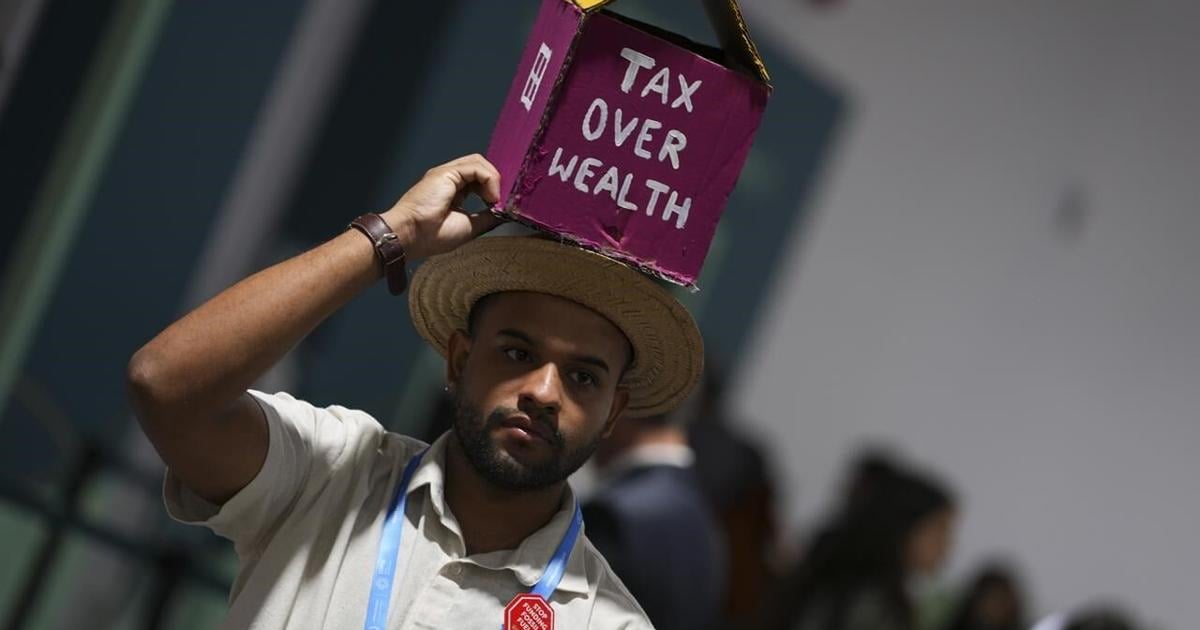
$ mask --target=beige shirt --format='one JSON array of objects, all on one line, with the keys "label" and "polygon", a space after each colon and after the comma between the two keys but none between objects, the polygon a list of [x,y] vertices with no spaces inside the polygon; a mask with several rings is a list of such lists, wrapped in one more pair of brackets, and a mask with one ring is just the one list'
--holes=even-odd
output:
[{"label": "beige shirt", "polygon": [[[261,470],[246,487],[219,508],[186,489],[168,470],[163,494],[170,516],[182,522],[204,525],[234,542],[240,569],[230,593],[230,609],[223,628],[360,630],[363,626],[385,511],[407,460],[426,446],[418,440],[388,432],[365,412],[334,406],[320,409],[284,393],[272,395],[251,391],[265,413],[269,429],[269,451]],[[553,519],[515,549],[467,556],[460,527],[444,498],[444,458],[448,434],[435,441],[417,469],[409,490],[387,628],[499,629],[506,603],[535,584],[570,523],[575,499],[569,491]],[[647,617],[592,544],[581,535],[569,558],[564,576],[551,600],[557,628],[639,629],[652,627]]]}]

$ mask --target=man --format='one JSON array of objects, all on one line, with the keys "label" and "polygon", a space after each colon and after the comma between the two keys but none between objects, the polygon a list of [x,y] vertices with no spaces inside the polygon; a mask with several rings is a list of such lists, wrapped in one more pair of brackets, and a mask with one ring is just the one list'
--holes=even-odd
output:
[{"label": "man", "polygon": [[602,487],[582,509],[589,527],[589,537],[633,594],[658,630],[700,630],[717,627],[720,613],[724,610],[726,552],[722,535],[693,470],[694,453],[688,445],[685,425],[688,414],[677,413],[621,420],[597,450],[594,458],[602,478]]},{"label": "man", "polygon": [[726,384],[720,370],[706,363],[704,378],[695,395],[698,409],[689,428],[689,443],[696,456],[694,470],[724,538],[729,560],[726,569],[724,604],[720,623],[725,627],[762,627],[758,620],[765,593],[769,591],[774,580],[770,559],[774,555],[777,541],[775,518],[775,481],[763,448],[738,430],[726,407]]},{"label": "man", "polygon": [[[487,213],[467,215],[454,207],[469,191],[494,204],[499,198],[499,174],[477,154],[433,168],[386,213],[361,217],[346,232],[315,248],[237,283],[166,329],[133,356],[129,369],[130,396],[145,431],[169,467],[164,492],[169,512],[178,520],[205,525],[233,541],[240,560],[226,628],[497,628],[509,603],[535,628],[551,615],[557,628],[646,628],[651,624],[577,525],[575,500],[564,479],[584,462],[620,416],[662,413],[685,397],[702,369],[701,339],[687,311],[647,277],[608,259],[546,239],[512,237],[473,238],[499,223]],[[248,391],[249,385],[324,319],[385,274],[393,293],[403,289],[405,259],[431,257],[412,278],[409,302],[414,327],[446,358],[445,380],[458,406],[453,430],[430,445],[386,431],[368,414],[338,406],[319,408],[286,395]],[[547,609],[522,594],[532,590],[550,603]]]}]

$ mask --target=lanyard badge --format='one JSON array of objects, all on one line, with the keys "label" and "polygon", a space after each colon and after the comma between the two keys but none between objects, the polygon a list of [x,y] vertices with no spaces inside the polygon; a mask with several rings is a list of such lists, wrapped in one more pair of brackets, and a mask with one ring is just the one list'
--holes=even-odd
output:
[{"label": "lanyard badge", "polygon": [[554,611],[546,599],[539,595],[532,593],[520,593],[511,600],[505,609],[502,630],[553,630],[554,624]]},{"label": "lanyard badge", "polygon": [[[408,486],[428,448],[409,459],[385,517],[363,630],[385,630],[390,604],[390,599],[400,545]],[[554,630],[554,612],[548,601],[564,575],[567,562],[582,528],[582,514],[577,501],[571,523],[543,572],[542,577],[529,593],[520,593],[509,602],[504,611],[502,630]]]}]

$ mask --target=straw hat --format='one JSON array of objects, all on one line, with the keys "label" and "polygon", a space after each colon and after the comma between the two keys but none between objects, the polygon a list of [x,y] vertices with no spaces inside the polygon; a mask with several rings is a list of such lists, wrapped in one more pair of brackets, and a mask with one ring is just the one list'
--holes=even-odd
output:
[{"label": "straw hat", "polygon": [[703,368],[703,342],[690,313],[672,296],[648,277],[623,264],[578,247],[543,238],[524,236],[497,236],[476,239],[446,254],[431,257],[413,275],[410,286],[409,305],[414,328],[444,357],[453,331],[466,329],[469,312],[477,300],[490,294],[508,291],[539,292],[574,301],[604,316],[624,333],[634,350],[634,364],[625,372],[622,384],[630,391],[626,416],[645,416],[668,412],[686,397],[699,378]]}]

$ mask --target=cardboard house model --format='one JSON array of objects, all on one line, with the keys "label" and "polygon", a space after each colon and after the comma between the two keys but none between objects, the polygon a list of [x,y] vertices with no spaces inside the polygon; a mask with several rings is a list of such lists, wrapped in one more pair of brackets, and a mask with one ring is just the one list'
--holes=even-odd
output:
[{"label": "cardboard house model", "polygon": [[605,0],[543,0],[486,154],[502,175],[502,199],[492,210],[687,287],[694,286],[729,196],[743,166],[771,90],[769,76],[754,46],[735,0],[702,0],[721,47],[709,47],[607,10]]}]

